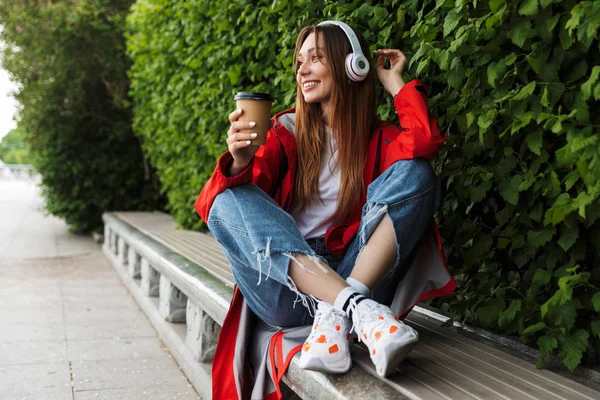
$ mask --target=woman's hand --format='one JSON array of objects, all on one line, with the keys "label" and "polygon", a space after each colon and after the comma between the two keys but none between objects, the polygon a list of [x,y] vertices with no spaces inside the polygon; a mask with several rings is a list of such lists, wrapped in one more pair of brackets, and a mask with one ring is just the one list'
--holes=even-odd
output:
[{"label": "woman's hand", "polygon": [[230,170],[230,176],[234,176],[238,174],[248,166],[259,147],[258,145],[252,145],[250,141],[256,137],[256,133],[243,133],[239,131],[255,127],[255,122],[247,122],[237,121],[244,111],[240,110],[236,110],[229,114],[229,119],[231,123],[231,126],[227,133],[228,137],[227,139],[228,149],[232,155],[234,160]]},{"label": "woman's hand", "polygon": [[[374,54],[378,56],[377,67],[377,76],[387,92],[394,96],[398,93],[405,83],[402,76],[407,64],[407,59],[403,52],[397,49],[383,49],[374,51]],[[391,66],[388,70],[385,67],[385,61],[386,59],[390,60]]]}]

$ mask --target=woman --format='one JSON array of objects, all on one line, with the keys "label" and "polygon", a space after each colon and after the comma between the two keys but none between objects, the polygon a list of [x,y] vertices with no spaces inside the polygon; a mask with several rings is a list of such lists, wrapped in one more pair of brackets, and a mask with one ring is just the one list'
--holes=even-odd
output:
[{"label": "woman", "polygon": [[[295,67],[297,86],[296,108],[275,115],[265,146],[250,145],[253,135],[239,131],[253,127],[253,123],[237,121],[244,110],[236,110],[229,115],[228,150],[220,159],[213,175],[203,189],[196,203],[197,210],[221,245],[230,263],[237,286],[235,297],[221,333],[213,370],[213,398],[227,397],[214,385],[234,387],[239,398],[246,389],[241,388],[239,351],[248,335],[239,333],[246,306],[262,321],[257,329],[272,332],[267,340],[258,340],[270,355],[264,362],[279,395],[278,383],[293,355],[301,348],[300,367],[328,373],[345,373],[352,367],[349,346],[352,331],[367,346],[378,374],[385,377],[403,360],[419,339],[417,332],[396,318],[392,309],[402,317],[420,300],[450,293],[456,285],[445,267],[433,214],[439,202],[439,186],[427,159],[433,158],[445,140],[427,109],[424,86],[418,81],[404,82],[402,76],[407,60],[400,50],[377,50],[376,74],[362,58],[369,48],[362,35],[343,23],[327,21],[304,29],[297,39]],[[376,119],[375,75],[393,99],[402,129]],[[311,324],[312,328],[307,338],[307,331],[297,327]],[[299,346],[284,346],[286,337]],[[279,353],[279,363],[273,361],[273,353]],[[260,375],[253,361],[254,377]],[[391,68],[385,68],[385,59],[390,60]],[[229,386],[225,376],[233,375]],[[284,342],[283,347],[276,348],[275,343]]]}]

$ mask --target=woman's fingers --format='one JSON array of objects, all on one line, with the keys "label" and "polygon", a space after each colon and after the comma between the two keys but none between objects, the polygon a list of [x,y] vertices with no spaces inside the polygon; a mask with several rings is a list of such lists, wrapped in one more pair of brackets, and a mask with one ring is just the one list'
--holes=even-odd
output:
[{"label": "woman's fingers", "polygon": [[232,123],[238,119],[242,114],[244,110],[238,109],[230,113],[228,117],[230,122]]},{"label": "woman's fingers", "polygon": [[[381,49],[375,51],[374,54],[379,56],[380,58],[383,57],[390,60],[392,64],[392,66],[396,65],[401,60],[406,58],[403,52],[397,49]],[[378,59],[378,67],[380,63]]]},{"label": "woman's fingers", "polygon": [[230,128],[228,132],[228,136],[230,136],[235,133],[241,130],[254,128],[253,127],[256,125],[255,122],[241,121],[233,121]]},{"label": "woman's fingers", "polygon": [[245,142],[249,140],[255,139],[257,135],[256,133],[246,133],[236,132],[238,133],[234,133],[227,138],[227,143],[230,145],[237,142]]},{"label": "woman's fingers", "polygon": [[239,141],[232,143],[228,146],[228,148],[230,152],[234,152],[237,149],[239,149],[247,147],[251,145],[251,141],[249,140],[245,141]]}]

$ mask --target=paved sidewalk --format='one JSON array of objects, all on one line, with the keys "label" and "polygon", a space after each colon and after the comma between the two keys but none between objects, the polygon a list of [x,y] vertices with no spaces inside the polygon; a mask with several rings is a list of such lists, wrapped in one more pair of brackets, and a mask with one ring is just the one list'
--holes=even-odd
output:
[{"label": "paved sidewalk", "polygon": [[158,337],[154,329],[121,282],[101,252],[101,247],[88,236],[78,236],[69,233],[66,225],[59,219],[44,215],[38,189],[30,182],[0,180],[0,400],[68,400],[101,399],[112,400],[199,399],[197,394]]}]

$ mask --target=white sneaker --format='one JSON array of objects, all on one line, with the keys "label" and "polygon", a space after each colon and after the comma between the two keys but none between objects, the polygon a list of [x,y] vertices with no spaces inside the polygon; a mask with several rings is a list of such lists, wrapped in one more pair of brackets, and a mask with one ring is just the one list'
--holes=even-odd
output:
[{"label": "white sneaker", "polygon": [[350,333],[350,321],[343,311],[338,310],[327,303],[320,301],[318,305],[311,333],[303,345],[299,364],[301,368],[326,373],[336,373],[340,374],[345,373],[351,368],[352,364],[349,347]]},{"label": "white sneaker", "polygon": [[359,340],[365,343],[369,349],[369,353],[379,375],[384,377],[393,371],[406,357],[418,342],[418,334],[416,330],[400,321],[396,317],[388,307],[366,298],[354,306],[352,316],[354,329],[358,336]]}]

